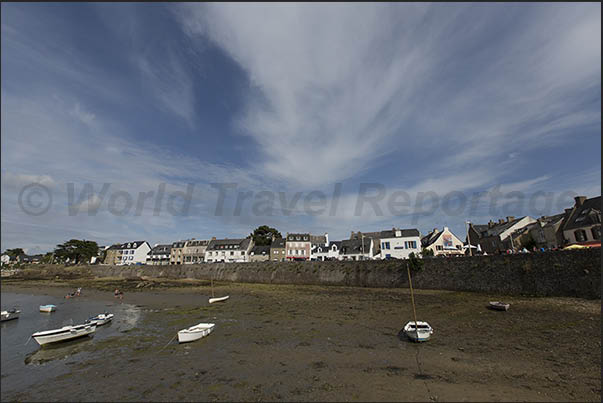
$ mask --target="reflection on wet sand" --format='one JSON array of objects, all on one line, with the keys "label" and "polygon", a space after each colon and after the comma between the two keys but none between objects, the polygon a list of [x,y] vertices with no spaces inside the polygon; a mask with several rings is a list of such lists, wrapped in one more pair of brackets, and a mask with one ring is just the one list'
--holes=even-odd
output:
[{"label": "reflection on wet sand", "polygon": [[32,353],[26,356],[25,361],[24,359],[25,364],[41,365],[47,362],[59,359],[64,359],[83,351],[86,346],[86,341],[92,340],[94,333],[87,336],[68,341],[48,345],[40,348]]}]

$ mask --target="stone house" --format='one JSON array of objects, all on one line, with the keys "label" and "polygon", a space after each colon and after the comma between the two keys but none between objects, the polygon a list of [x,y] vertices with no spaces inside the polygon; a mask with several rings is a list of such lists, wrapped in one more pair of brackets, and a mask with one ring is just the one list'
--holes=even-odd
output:
[{"label": "stone house", "polygon": [[197,240],[193,238],[193,239],[186,241],[182,252],[184,264],[196,264],[201,263],[205,261],[205,252],[210,241],[208,240]]},{"label": "stone house", "polygon": [[146,263],[148,265],[169,265],[170,261],[171,245],[169,244],[159,245],[161,244],[156,244],[148,253]]},{"label": "stone house", "polygon": [[172,243],[170,253],[170,264],[172,265],[176,265],[183,264],[184,262],[184,257],[183,250],[187,241],[182,240]]},{"label": "stone house", "polygon": [[575,204],[572,208],[566,209],[562,231],[565,245],[576,244],[593,244],[600,243],[601,239],[601,196],[588,199],[584,196],[577,196],[575,199]]},{"label": "stone house", "polygon": [[286,240],[283,238],[278,238],[273,240],[270,246],[270,261],[282,262],[286,261]]}]

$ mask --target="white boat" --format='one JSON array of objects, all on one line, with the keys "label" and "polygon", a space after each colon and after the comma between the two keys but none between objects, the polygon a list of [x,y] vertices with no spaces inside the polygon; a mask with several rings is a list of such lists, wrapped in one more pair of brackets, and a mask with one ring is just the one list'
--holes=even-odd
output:
[{"label": "white boat", "polygon": [[184,343],[194,341],[199,339],[208,335],[213,331],[215,324],[211,323],[201,323],[186,329],[184,329],[178,332],[178,339],[179,343]]},{"label": "white boat", "polygon": [[32,338],[41,345],[69,340],[89,335],[95,332],[96,328],[96,323],[90,323],[88,324],[84,324],[72,326],[65,326],[59,329],[38,332],[33,334]]},{"label": "white boat", "polygon": [[19,317],[21,311],[14,308],[6,311],[1,311],[1,317],[0,321],[4,322],[5,321],[16,319]]},{"label": "white boat", "polygon": [[225,301],[225,300],[229,299],[229,296],[223,296],[225,297],[214,298],[210,298],[209,301],[210,305],[212,303]]},{"label": "white boat", "polygon": [[97,327],[98,326],[104,325],[112,320],[114,316],[114,314],[108,313],[104,312],[106,313],[102,313],[90,318],[85,321],[87,323],[95,323]]},{"label": "white boat", "polygon": [[431,327],[427,322],[419,321],[409,321],[404,327],[404,332],[410,339],[414,341],[419,342],[427,341],[433,333],[433,329]]},{"label": "white boat", "polygon": [[56,306],[51,304],[47,304],[49,305],[41,305],[39,308],[40,312],[52,312],[56,311]]},{"label": "white boat", "polygon": [[498,301],[490,301],[489,303],[489,307],[494,310],[505,311],[509,310],[510,304]]},{"label": "white boat", "polygon": [[212,296],[213,297],[209,298],[209,303],[222,302],[227,300],[228,298],[229,300],[229,296],[219,297],[216,298],[214,294],[213,281],[213,279],[211,279],[211,288]]},{"label": "white boat", "polygon": [[404,326],[403,330],[409,339],[413,341],[420,342],[427,341],[433,333],[432,327],[426,322],[418,321],[417,318],[413,292],[411,275],[410,270],[408,263],[407,264],[407,269],[411,299],[413,310],[414,321],[410,321]]}]

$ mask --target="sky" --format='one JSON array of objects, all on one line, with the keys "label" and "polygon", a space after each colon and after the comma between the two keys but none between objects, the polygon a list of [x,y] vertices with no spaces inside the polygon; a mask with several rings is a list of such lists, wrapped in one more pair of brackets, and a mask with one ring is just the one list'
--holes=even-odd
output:
[{"label": "sky", "polygon": [[601,5],[596,3],[482,4],[382,4],[74,3],[1,3],[1,249],[20,247],[31,253],[42,253],[71,238],[93,240],[102,245],[145,239],[152,245],[184,239],[235,238],[248,236],[255,227],[266,224],[286,232],[329,233],[330,240],[347,239],[352,231],[374,231],[395,228],[417,228],[423,233],[446,226],[464,240],[466,221],[482,223],[510,216],[557,214],[572,206],[575,195],[601,195]]}]

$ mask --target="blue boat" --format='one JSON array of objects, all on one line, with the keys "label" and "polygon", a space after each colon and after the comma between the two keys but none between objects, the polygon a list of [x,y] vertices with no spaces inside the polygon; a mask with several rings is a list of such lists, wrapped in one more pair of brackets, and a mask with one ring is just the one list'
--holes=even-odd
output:
[{"label": "blue boat", "polygon": [[42,312],[52,312],[56,311],[56,306],[51,304],[47,304],[49,305],[40,305],[39,309],[41,313]]}]

